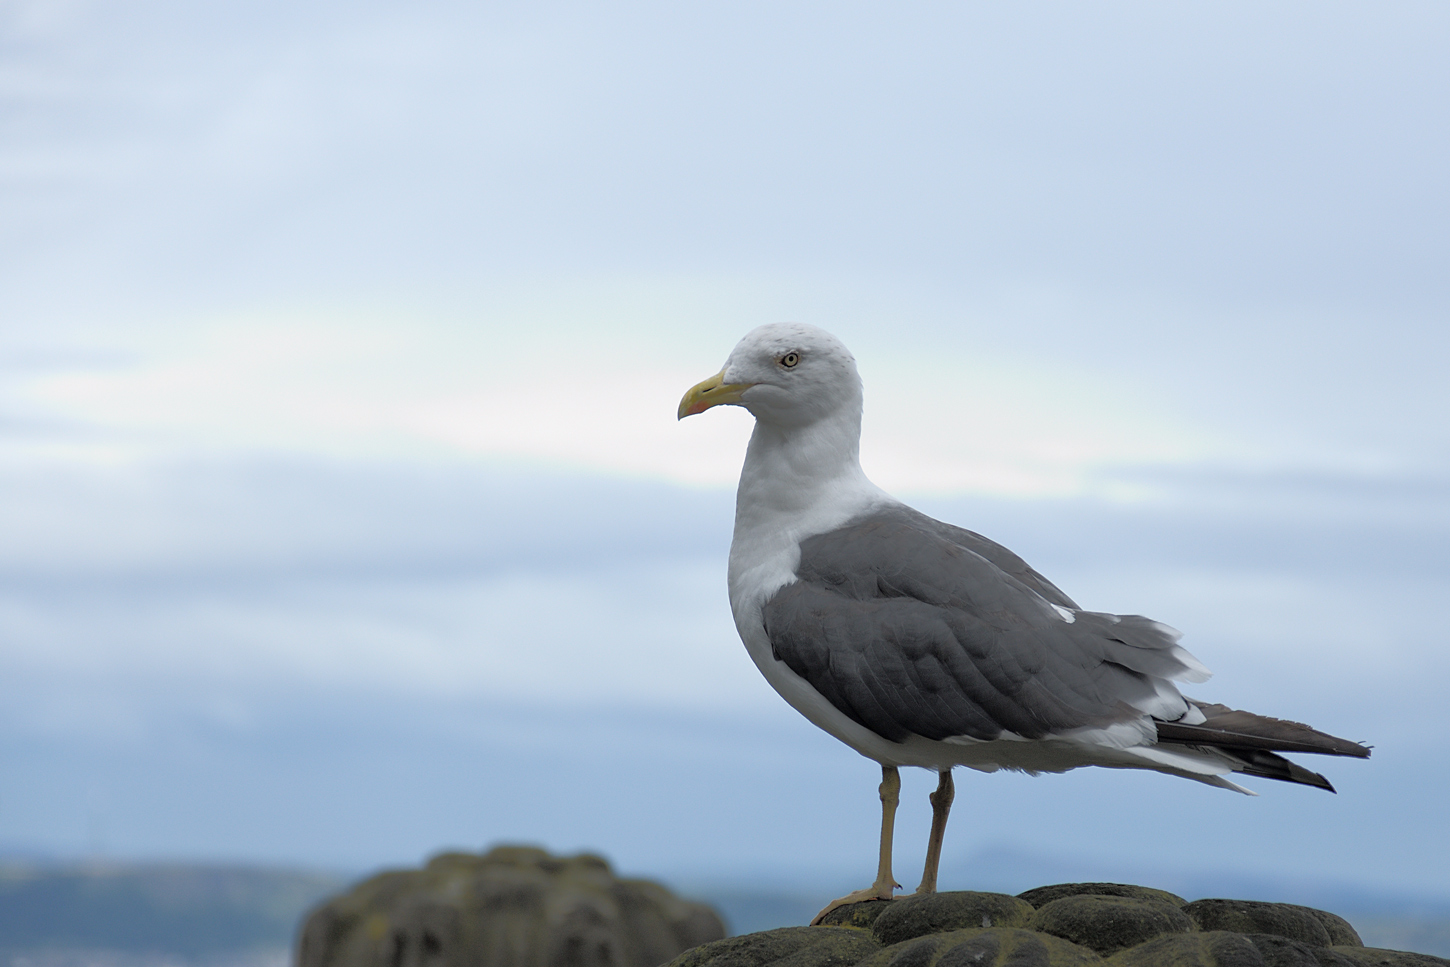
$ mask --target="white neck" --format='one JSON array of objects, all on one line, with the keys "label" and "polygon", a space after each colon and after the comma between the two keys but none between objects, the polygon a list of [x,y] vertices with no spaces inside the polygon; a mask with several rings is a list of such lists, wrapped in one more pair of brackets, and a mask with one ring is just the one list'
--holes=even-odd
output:
[{"label": "white neck", "polygon": [[844,413],[800,427],[783,427],[758,421],[749,443],[737,494],[737,525],[742,508],[765,508],[776,512],[799,513],[816,505],[844,484],[849,486],[867,482],[859,462],[860,413]]},{"label": "white neck", "polygon": [[798,543],[806,538],[836,528],[873,506],[893,500],[866,477],[859,464],[860,411],[797,427],[782,427],[758,421],[750,442],[738,489],[734,535],[730,563],[733,601],[749,582],[755,594],[768,593],[791,579],[798,563]]}]

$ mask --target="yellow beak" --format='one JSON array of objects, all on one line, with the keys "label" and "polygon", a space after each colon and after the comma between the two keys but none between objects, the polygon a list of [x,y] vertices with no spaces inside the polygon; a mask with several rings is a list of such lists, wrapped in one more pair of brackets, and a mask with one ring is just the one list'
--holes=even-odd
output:
[{"label": "yellow beak", "polygon": [[753,383],[727,384],[723,383],[724,369],[722,371],[692,387],[683,397],[678,408],[678,419],[697,414],[717,405],[740,403],[743,392],[754,385]]}]

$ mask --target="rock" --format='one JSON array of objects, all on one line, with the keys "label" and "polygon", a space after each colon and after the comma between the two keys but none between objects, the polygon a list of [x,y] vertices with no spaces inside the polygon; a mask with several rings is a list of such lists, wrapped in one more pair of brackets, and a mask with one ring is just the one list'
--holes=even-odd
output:
[{"label": "rock", "polygon": [[996,928],[961,930],[926,935],[889,946],[861,963],[858,967],[1086,967],[1103,964],[1102,959],[1092,951],[1052,936],[1025,929],[1000,927]]},{"label": "rock", "polygon": [[1032,906],[1021,900],[1006,894],[961,891],[908,896],[893,901],[875,918],[871,929],[879,942],[889,945],[920,936],[961,929],[1025,926],[1033,914]]},{"label": "rock", "polygon": [[1188,904],[1182,909],[1202,930],[1270,934],[1295,940],[1314,946],[1329,946],[1333,942],[1325,924],[1313,909],[1291,904],[1222,899],[1203,899]]},{"label": "rock", "polygon": [[1104,956],[1144,943],[1164,934],[1193,932],[1196,928],[1194,922],[1175,905],[1160,899],[1096,895],[1072,895],[1052,900],[1035,911],[1029,924],[1031,928],[1089,948]]},{"label": "rock", "polygon": [[1333,946],[1331,951],[1342,956],[1358,967],[1448,967],[1450,960],[1424,954],[1376,948],[1370,948],[1355,946]]},{"label": "rock", "polygon": [[1345,919],[1335,914],[1325,911],[1307,907],[1303,907],[1325,927],[1332,945],[1362,946],[1362,940],[1353,926]]},{"label": "rock", "polygon": [[315,910],[303,923],[296,964],[304,967],[655,967],[689,949],[724,936],[724,925],[711,908],[678,898],[661,886],[647,881],[617,879],[603,859],[589,855],[556,857],[534,848],[499,847],[482,856],[451,852],[434,857],[423,869],[379,874]]},{"label": "rock", "polygon": [[1359,967],[1353,961],[1324,947],[1315,947],[1282,937],[1266,934],[1246,934],[1247,938],[1259,952],[1268,967]]},{"label": "rock", "polygon": [[681,955],[669,967],[990,967],[1082,967],[1099,964],[1114,967],[1450,967],[1450,960],[1413,953],[1363,948],[1352,926],[1333,914],[1296,905],[1225,900],[1186,901],[1162,891],[1119,884],[1088,884],[1046,886],[1014,897],[994,893],[952,892],[870,901],[837,908],[827,919],[838,926],[789,928],[716,942]]},{"label": "rock", "polygon": [[667,967],[762,967],[788,961],[790,967],[845,967],[859,963],[880,951],[880,946],[868,932],[854,928],[823,926],[782,928],[714,941],[685,952],[670,962]]},{"label": "rock", "polygon": [[1039,887],[1017,895],[1037,909],[1061,897],[1091,895],[1160,900],[1178,907],[1186,906],[1187,900],[1166,891],[1132,885],[1109,883],[1072,883]]},{"label": "rock", "polygon": [[823,918],[819,925],[826,926],[845,926],[870,929],[878,917],[887,909],[898,901],[876,899],[856,903],[836,908]]},{"label": "rock", "polygon": [[1245,936],[1226,932],[1166,935],[1117,953],[1106,961],[1111,967],[1264,967],[1263,957]]}]

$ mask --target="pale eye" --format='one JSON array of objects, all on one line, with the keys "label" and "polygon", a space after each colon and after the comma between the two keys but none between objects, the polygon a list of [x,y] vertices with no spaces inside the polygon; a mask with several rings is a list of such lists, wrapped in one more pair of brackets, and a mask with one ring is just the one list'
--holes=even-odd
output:
[{"label": "pale eye", "polygon": [[793,368],[800,362],[800,353],[792,351],[784,355],[780,360],[781,365],[787,368]]}]

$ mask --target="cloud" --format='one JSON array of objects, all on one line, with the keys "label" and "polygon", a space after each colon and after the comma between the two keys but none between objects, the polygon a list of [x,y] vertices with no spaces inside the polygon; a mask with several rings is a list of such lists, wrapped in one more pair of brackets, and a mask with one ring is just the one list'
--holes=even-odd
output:
[{"label": "cloud", "polygon": [[[1446,781],[1426,743],[1444,671],[1437,609],[1446,541],[1445,225],[1444,10],[1438,6],[1119,7],[869,9],[770,4],[498,7],[157,3],[138,6],[11,4],[0,10],[17,43],[0,75],[8,106],[0,158],[0,368],[0,636],[7,835],[53,844],[81,841],[88,782],[114,788],[118,850],[411,860],[439,844],[516,836],[616,850],[638,862],[838,863],[847,830],[862,830],[861,869],[871,867],[872,770],[770,696],[734,640],[719,578],[748,417],[735,410],[675,424],[674,404],[753,324],[795,318],[836,330],[860,357],[868,394],[866,461],[880,482],[1017,549],[1087,604],[1168,619],[1217,673],[1212,696],[1382,742],[1332,801],[1280,791],[1260,812],[1159,777],[1089,774],[1036,783],[996,776],[980,824],[1068,849],[1068,810],[1122,850],[1412,874],[1445,824],[1404,804],[1435,801]],[[1114,819],[1159,804],[1129,836]]]},{"label": "cloud", "polygon": [[[98,821],[118,855],[234,857],[352,866],[413,861],[445,844],[476,847],[502,839],[606,850],[627,870],[731,873],[870,870],[875,806],[871,765],[805,722],[768,690],[735,638],[722,584],[731,508],[728,492],[537,469],[270,458],[258,462],[167,463],[6,479],[0,641],[8,844],[78,853]],[[1281,504],[1315,488],[1246,478],[1199,485],[1240,491],[1232,501],[1201,504],[1192,481],[1154,481],[1178,498],[1154,502],[930,497],[924,509],[1002,539],[1090,607],[1140,611],[1183,627],[1188,645],[1218,673],[1197,695],[1300,720],[1379,745],[1372,761],[1324,764],[1343,793],[1333,804],[1270,788],[1257,811],[1163,776],[962,777],[976,791],[977,821],[959,816],[948,857],[1007,841],[1072,855],[1082,844],[1052,818],[1071,808],[1115,855],[1144,863],[1170,852],[1192,867],[1252,841],[1243,869],[1363,870],[1363,882],[1426,882],[1404,838],[1443,839],[1439,815],[1404,819],[1393,834],[1363,834],[1400,797],[1433,797],[1448,781],[1423,735],[1446,671],[1433,599],[1443,583],[1445,520],[1404,510],[1405,492],[1424,492],[1428,509],[1440,506],[1433,483],[1322,482],[1318,489],[1353,495],[1281,515]],[[924,777],[910,776],[899,836],[903,858],[925,837]],[[1159,803],[1126,837],[1112,817]]]},{"label": "cloud", "polygon": [[[145,704],[172,693],[251,703],[279,688],[327,694],[471,695],[607,706],[753,708],[770,697],[739,652],[724,597],[723,574],[731,517],[729,492],[502,466],[421,466],[291,459],[10,476],[0,528],[4,660],[10,674],[45,683],[36,693],[98,689]],[[923,509],[988,534],[1020,552],[1089,608],[1151,615],[1188,631],[1187,643],[1222,674],[1214,694],[1276,705],[1276,689],[1312,707],[1316,688],[1341,693],[1368,686],[1390,695],[1407,675],[1442,665],[1431,613],[1421,605],[1443,581],[1447,521],[1434,486],[1421,514],[1401,507],[1403,489],[1362,489],[1354,500],[1307,513],[1303,486],[1284,495],[1241,479],[1237,502],[1202,504],[1185,485],[1178,500],[1126,504],[1092,498],[1052,500],[930,498]],[[1370,720],[1399,703],[1361,707]],[[1301,504],[1298,516],[1279,512],[1284,498]]]},{"label": "cloud", "polygon": [[[1378,332],[1342,325],[1333,338],[1306,345],[1295,316],[1245,321],[1203,316],[1172,322],[1170,307],[1126,313],[1108,305],[1062,303],[1049,324],[1040,305],[898,298],[874,284],[773,283],[766,279],[639,279],[501,282],[488,296],[410,309],[335,305],[177,318],[15,344],[14,353],[53,364],[20,368],[0,394],[11,421],[84,430],[95,460],[268,451],[396,460],[520,459],[580,469],[710,484],[734,482],[751,424],[739,411],[717,411],[678,425],[673,410],[684,389],[714,370],[765,303],[780,306],[763,318],[801,318],[826,324],[855,347],[868,388],[863,457],[869,472],[887,488],[1063,496],[1091,492],[1135,500],[1152,488],[1141,469],[1399,476],[1441,469],[1450,444],[1434,414],[1448,392],[1431,374],[1433,339],[1409,319]],[[1241,353],[1201,347],[1204,331],[1228,326]],[[53,456],[85,458],[87,443],[73,432],[54,439]],[[31,433],[13,458],[31,461],[50,451]],[[1278,335],[1254,335],[1251,321]]]}]

